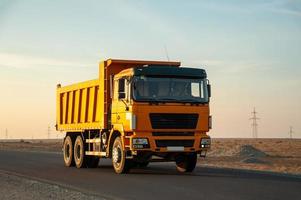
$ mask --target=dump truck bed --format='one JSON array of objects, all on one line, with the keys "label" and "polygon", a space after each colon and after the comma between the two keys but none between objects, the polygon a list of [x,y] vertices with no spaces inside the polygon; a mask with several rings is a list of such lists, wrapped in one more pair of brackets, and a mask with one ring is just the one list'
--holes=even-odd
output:
[{"label": "dump truck bed", "polygon": [[99,103],[102,101],[98,101],[101,95],[99,91],[100,83],[99,79],[95,79],[63,87],[58,86],[57,91],[57,130],[72,130],[95,129],[103,129],[103,119],[101,119],[100,111],[100,107]]}]

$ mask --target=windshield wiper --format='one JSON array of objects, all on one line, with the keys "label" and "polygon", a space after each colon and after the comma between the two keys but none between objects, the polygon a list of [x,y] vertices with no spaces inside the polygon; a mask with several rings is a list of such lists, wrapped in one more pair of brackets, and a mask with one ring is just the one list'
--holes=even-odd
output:
[{"label": "windshield wiper", "polygon": [[169,98],[161,98],[163,99],[159,99],[161,100],[174,101],[179,101],[179,99]]},{"label": "windshield wiper", "polygon": [[196,101],[192,99],[181,99],[181,101],[193,104],[206,104],[207,102]]},{"label": "windshield wiper", "polygon": [[190,102],[188,103],[193,102],[197,102],[192,99],[182,99],[168,98],[163,98],[159,100],[175,101],[180,102]]},{"label": "windshield wiper", "polygon": [[154,98],[140,98],[142,99],[137,99],[137,101],[147,102],[151,104],[154,104],[152,103],[156,104],[162,102],[164,103],[165,102],[160,100],[162,99]]},{"label": "windshield wiper", "polygon": [[196,101],[192,99],[181,99],[167,98],[163,98],[165,99],[161,99],[159,100],[174,102],[185,104],[187,103],[192,104],[204,104],[204,103],[197,101]]}]

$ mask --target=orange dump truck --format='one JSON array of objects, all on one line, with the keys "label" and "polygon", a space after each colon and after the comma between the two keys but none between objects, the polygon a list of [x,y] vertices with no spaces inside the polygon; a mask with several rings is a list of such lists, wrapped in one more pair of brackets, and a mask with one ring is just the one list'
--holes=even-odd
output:
[{"label": "orange dump truck", "polygon": [[179,62],[122,60],[110,59],[99,63],[99,75],[97,79],[66,86],[57,85],[57,130],[66,132],[63,144],[63,150],[64,162],[66,166],[87,167],[97,167],[100,158],[111,158],[115,173],[127,173],[132,167],[146,167],[150,162],[161,161],[174,161],[179,172],[192,172],[196,165],[198,155],[204,157],[211,144],[210,139],[207,133],[211,127],[211,117],[209,111],[210,87],[205,70],[193,68],[181,67]]}]

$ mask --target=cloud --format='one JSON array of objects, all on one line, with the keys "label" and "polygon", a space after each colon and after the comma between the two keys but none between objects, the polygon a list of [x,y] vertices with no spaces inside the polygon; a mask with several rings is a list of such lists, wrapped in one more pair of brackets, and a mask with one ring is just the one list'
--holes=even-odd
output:
[{"label": "cloud", "polygon": [[231,3],[231,1],[226,3],[207,2],[205,5],[208,9],[225,12],[241,14],[252,14],[260,12],[270,12],[278,14],[290,15],[297,16],[301,16],[301,4],[300,0],[273,0],[269,1],[248,1],[237,3]]},{"label": "cloud", "polygon": [[182,63],[186,66],[198,66],[213,70],[214,71],[221,73],[228,73],[232,74],[243,73],[253,71],[260,71],[262,72],[272,70],[274,65],[278,64],[277,63],[276,61],[265,61],[245,60],[212,60],[209,59],[205,60],[194,60]]},{"label": "cloud", "polygon": [[16,54],[4,53],[0,53],[0,68],[6,67],[13,68],[31,68],[52,67],[81,67],[92,66],[96,64],[86,63],[72,62],[63,60],[50,58],[40,57],[25,55]]},{"label": "cloud", "polygon": [[277,9],[271,9],[271,11],[282,14],[293,15],[293,16],[297,16],[301,17],[301,11],[297,11],[283,8],[279,8]]},{"label": "cloud", "polygon": [[263,5],[268,10],[275,13],[287,15],[297,16],[301,16],[301,4],[299,0],[294,0],[286,1],[280,0],[276,0],[271,2]]}]

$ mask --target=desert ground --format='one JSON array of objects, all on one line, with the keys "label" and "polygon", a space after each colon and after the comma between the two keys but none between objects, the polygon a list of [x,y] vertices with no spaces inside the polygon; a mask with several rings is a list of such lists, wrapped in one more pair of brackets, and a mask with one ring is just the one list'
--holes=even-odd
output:
[{"label": "desert ground", "polygon": [[[221,168],[230,168],[254,170],[277,172],[289,174],[301,175],[301,139],[233,139],[229,138],[225,139],[217,138],[213,138],[211,149],[207,154],[207,158],[199,158],[198,165],[203,166],[207,166]],[[61,152],[62,146],[62,139],[53,139],[49,140],[12,140],[8,141],[0,140],[0,150],[10,149],[8,150],[34,151],[42,151]]]},{"label": "desert ground", "polygon": [[212,139],[212,145],[211,150],[208,152],[207,157],[203,159],[199,159],[199,165],[205,165],[214,167],[227,168],[233,168],[253,170],[276,172],[288,174],[292,174],[301,175],[301,139],[232,139]]}]

